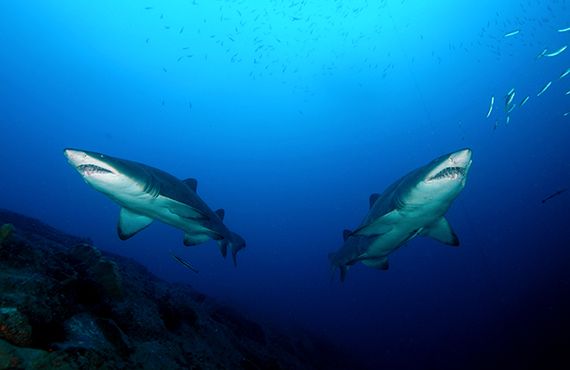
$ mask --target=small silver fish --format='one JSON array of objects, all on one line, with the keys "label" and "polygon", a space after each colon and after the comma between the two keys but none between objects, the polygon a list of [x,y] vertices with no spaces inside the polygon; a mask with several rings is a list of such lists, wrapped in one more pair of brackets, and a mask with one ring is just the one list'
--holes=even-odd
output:
[{"label": "small silver fish", "polygon": [[549,195],[543,199],[542,200],[541,202],[544,204],[545,203],[549,200],[558,196],[562,194],[568,190],[568,188],[564,188],[559,190]]},{"label": "small silver fish", "polygon": [[486,118],[489,118],[492,112],[494,104],[494,96],[491,96],[491,99],[489,108],[488,112],[486,116]]},{"label": "small silver fish", "polygon": [[544,92],[546,92],[551,85],[552,83],[552,81],[549,81],[541,90],[537,95],[537,96],[541,96]]},{"label": "small silver fish", "polygon": [[509,106],[512,102],[514,100],[515,94],[514,88],[506,95],[505,106],[508,109]]},{"label": "small silver fish", "polygon": [[505,34],[504,35],[505,39],[507,37],[511,37],[516,35],[520,33],[520,30],[514,30]]},{"label": "small silver fish", "polygon": [[171,252],[171,256],[179,263],[183,266],[192,271],[196,273],[198,273],[198,270],[195,268],[188,262],[177,256],[172,253]]},{"label": "small silver fish", "polygon": [[520,107],[524,106],[528,101],[530,97],[531,96],[527,96],[521,101],[520,106]]},{"label": "small silver fish", "polygon": [[508,108],[507,113],[507,114],[511,113],[513,111],[517,104],[515,103],[514,103]]},{"label": "small silver fish", "polygon": [[557,31],[561,33],[570,31],[570,27],[565,28],[559,29]]},{"label": "small silver fish", "polygon": [[565,77],[570,74],[570,68],[566,68],[568,69],[560,75],[560,79],[564,78]]},{"label": "small silver fish", "polygon": [[567,45],[565,45],[563,46],[557,50],[553,52],[544,55],[547,57],[554,57],[562,53],[563,52],[567,49]]}]

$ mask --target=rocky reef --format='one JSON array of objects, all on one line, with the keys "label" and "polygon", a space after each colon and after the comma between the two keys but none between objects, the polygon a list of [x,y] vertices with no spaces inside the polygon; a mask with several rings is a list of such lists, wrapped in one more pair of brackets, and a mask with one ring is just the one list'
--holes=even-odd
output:
[{"label": "rocky reef", "polygon": [[98,250],[89,240],[67,235],[37,220],[0,209],[0,369],[284,369],[338,369],[355,368],[354,363],[347,363],[335,348],[320,340],[304,335],[290,337],[249,320],[230,308],[220,305],[187,285],[168,283],[157,278],[141,265],[129,259]]}]

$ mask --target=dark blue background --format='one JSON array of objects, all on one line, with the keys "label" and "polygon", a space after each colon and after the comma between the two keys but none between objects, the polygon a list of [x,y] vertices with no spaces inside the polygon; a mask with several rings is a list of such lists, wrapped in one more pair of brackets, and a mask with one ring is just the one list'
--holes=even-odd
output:
[{"label": "dark blue background", "polygon": [[[68,232],[92,238],[98,247],[138,259],[161,278],[187,282],[209,295],[236,306],[255,319],[281,326],[301,327],[332,340],[375,367],[443,368],[479,364],[529,364],[570,343],[568,332],[570,238],[568,231],[570,196],[567,192],[542,205],[540,199],[561,188],[570,187],[570,118],[562,115],[570,110],[570,77],[558,78],[570,65],[570,50],[552,58],[536,58],[543,49],[553,50],[570,43],[570,32],[560,33],[556,29],[570,27],[568,5],[563,1],[305,1],[111,1],[23,1],[0,4],[0,206],[36,217]],[[464,147],[473,148],[473,164],[466,187],[447,215],[463,245],[457,250],[420,237],[393,255],[388,273],[355,265],[344,284],[331,283],[327,254],[340,246],[342,229],[356,227],[367,211],[369,193],[379,192],[400,176],[442,154]],[[181,178],[197,177],[199,194],[213,209],[225,207],[227,225],[245,237],[249,247],[239,255],[237,269],[222,259],[214,243],[184,249],[180,231],[157,223],[125,243],[116,237],[117,205],[84,184],[62,155],[65,146],[92,150],[156,166]],[[514,86],[517,103],[530,94],[529,103],[512,113],[510,124],[505,126],[504,95]],[[201,271],[196,276],[172,260],[169,250],[194,263]],[[496,98],[493,116],[485,118],[491,95]],[[535,96],[550,79],[553,86],[541,97]],[[506,39],[503,35],[518,28],[521,33]]]}]

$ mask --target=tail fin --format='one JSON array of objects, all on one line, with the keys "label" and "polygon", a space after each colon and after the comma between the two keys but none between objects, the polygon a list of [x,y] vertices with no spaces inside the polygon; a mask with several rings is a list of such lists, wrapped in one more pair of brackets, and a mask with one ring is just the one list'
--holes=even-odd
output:
[{"label": "tail fin", "polygon": [[336,253],[329,253],[328,257],[331,264],[331,281],[334,276],[334,274],[337,268],[339,269],[340,273],[340,279],[341,283],[345,281],[347,271],[349,266],[344,264],[339,264],[336,260]]},{"label": "tail fin", "polygon": [[246,243],[244,239],[239,235],[235,233],[231,232],[231,239],[230,243],[233,262],[235,267],[237,267],[237,253],[242,249],[246,247]]},{"label": "tail fin", "polygon": [[227,239],[220,239],[222,240],[217,240],[218,245],[220,249],[220,251],[223,257],[225,258],[227,254],[227,248],[229,243]]},{"label": "tail fin", "polygon": [[226,257],[227,253],[228,246],[230,247],[234,266],[237,266],[237,253],[242,249],[246,247],[246,243],[244,239],[239,235],[235,233],[231,232],[230,237],[225,239],[219,240],[217,242],[220,249],[221,253],[224,258]]}]

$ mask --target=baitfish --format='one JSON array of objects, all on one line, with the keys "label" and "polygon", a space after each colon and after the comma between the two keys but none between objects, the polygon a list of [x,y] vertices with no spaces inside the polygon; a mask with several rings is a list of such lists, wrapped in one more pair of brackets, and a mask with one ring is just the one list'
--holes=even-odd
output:
[{"label": "baitfish", "polygon": [[540,202],[545,203],[549,200],[562,194],[568,190],[568,188],[564,188],[559,190],[549,195],[543,199],[541,200],[543,201]]}]

